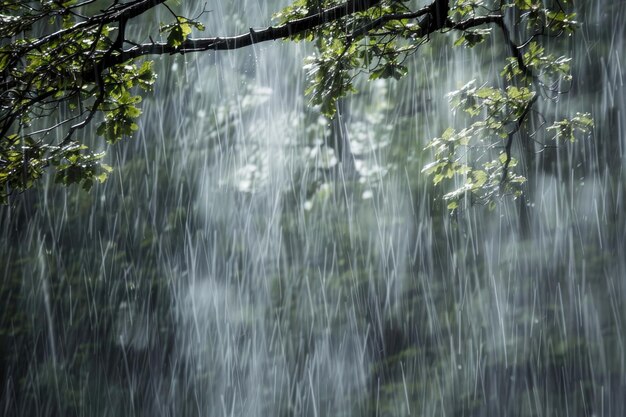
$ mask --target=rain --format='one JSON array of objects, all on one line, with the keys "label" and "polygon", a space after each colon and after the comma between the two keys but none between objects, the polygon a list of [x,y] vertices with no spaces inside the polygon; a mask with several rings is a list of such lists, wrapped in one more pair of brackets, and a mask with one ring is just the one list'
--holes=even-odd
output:
[{"label": "rain", "polygon": [[[96,125],[82,130],[84,140],[107,152],[107,163],[115,169],[108,180],[89,191],[55,184],[52,176],[0,209],[0,415],[9,417],[44,416],[300,416],[468,416],[573,416],[616,417],[626,415],[626,172],[625,1],[587,0],[574,3],[582,26],[560,46],[572,59],[573,84],[548,113],[590,112],[596,125],[588,135],[555,147],[513,147],[527,179],[524,198],[501,197],[493,207],[471,203],[452,213],[423,167],[433,159],[427,144],[449,127],[464,128],[468,119],[451,109],[446,94],[470,83],[498,82],[507,51],[496,34],[477,48],[453,47],[451,34],[436,34],[407,59],[408,74],[400,80],[358,78],[356,93],[340,100],[336,118],[324,117],[306,94],[307,57],[316,52],[308,42],[275,41],[237,50],[155,57],[155,91],[144,96],[138,132],[111,147],[96,138]],[[206,3],[186,1],[181,6],[186,16],[200,15],[210,34],[233,34],[272,24],[271,15],[290,3],[285,0],[210,1]],[[158,8],[154,17],[129,26],[134,39],[147,40],[169,13]]]}]

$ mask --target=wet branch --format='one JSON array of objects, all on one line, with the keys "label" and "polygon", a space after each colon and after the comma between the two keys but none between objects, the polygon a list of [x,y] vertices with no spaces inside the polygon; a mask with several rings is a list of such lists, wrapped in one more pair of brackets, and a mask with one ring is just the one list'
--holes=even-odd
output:
[{"label": "wet branch", "polygon": [[84,30],[91,27],[104,25],[117,22],[124,22],[139,16],[158,5],[165,2],[167,0],[136,0],[129,3],[122,4],[114,8],[110,8],[97,15],[91,17],[68,28],[65,28],[51,34],[42,37],[35,42],[29,43],[24,51],[25,52],[36,49],[50,42],[57,40],[64,36]]},{"label": "wet branch", "polygon": [[448,15],[449,9],[448,0],[435,0],[434,2],[419,10],[412,12],[389,14],[380,17],[367,24],[360,27],[353,31],[348,37],[348,42],[361,36],[367,35],[370,32],[381,28],[386,24],[392,21],[411,20],[421,18],[418,30],[411,34],[418,37],[424,37],[436,31],[444,28],[448,21]]},{"label": "wet branch", "polygon": [[[169,54],[181,54],[206,51],[231,50],[238,49],[265,42],[285,39],[314,30],[325,24],[332,23],[352,14],[365,11],[380,4],[381,0],[351,0],[339,5],[319,12],[303,18],[294,20],[279,26],[272,26],[257,30],[251,28],[249,32],[233,36],[187,39],[180,46],[175,47],[164,42],[154,42],[136,45],[124,51],[120,54],[111,56],[101,62],[100,69],[105,69],[142,56]],[[452,22],[447,17],[448,8],[447,1],[435,0],[429,5],[414,12],[386,15],[356,29],[346,37],[348,41],[367,34],[372,31],[380,28],[392,20],[408,20],[422,18],[417,36],[423,37],[442,29],[466,30],[475,27],[492,23],[503,25],[503,17],[499,15],[481,16],[464,20],[460,22]]]},{"label": "wet branch", "polygon": [[382,0],[350,0],[342,4],[319,12],[303,18],[294,20],[279,26],[272,26],[259,30],[251,29],[246,33],[234,36],[187,39],[178,47],[171,46],[164,42],[153,42],[134,46],[118,55],[112,56],[102,63],[101,67],[105,69],[141,56],[197,52],[212,50],[230,50],[243,48],[259,43],[284,39],[316,29],[325,24],[332,23],[352,14],[365,11],[379,4]]},{"label": "wet branch", "polygon": [[511,154],[514,135],[520,130],[521,126],[531,109],[535,102],[537,101],[538,95],[535,95],[526,105],[520,116],[516,121],[513,130],[508,134],[507,141],[505,146],[505,150],[506,160],[504,161],[503,168],[502,176],[500,182],[500,187],[503,187],[506,181],[508,175],[508,171],[512,158]]},{"label": "wet branch", "polygon": [[475,27],[487,24],[496,24],[500,29],[510,50],[511,54],[516,60],[519,68],[525,75],[532,78],[533,74],[527,66],[524,60],[523,54],[520,47],[513,41],[508,27],[504,21],[503,15],[499,14],[494,14],[492,15],[481,16],[464,20],[459,22],[447,22],[446,28],[447,27],[451,29],[464,31]]},{"label": "wet branch", "polygon": [[513,56],[516,60],[519,68],[526,76],[532,78],[532,73],[524,61],[523,54],[520,49],[518,45],[512,40],[508,26],[505,23],[502,17],[495,22],[500,28]]}]

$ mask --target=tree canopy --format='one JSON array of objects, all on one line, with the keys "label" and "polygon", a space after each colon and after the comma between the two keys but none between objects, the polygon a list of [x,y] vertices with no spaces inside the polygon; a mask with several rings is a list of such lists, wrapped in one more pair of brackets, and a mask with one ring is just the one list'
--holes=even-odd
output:
[{"label": "tree canopy", "polygon": [[[97,124],[97,135],[112,144],[137,131],[142,92],[149,91],[157,79],[151,59],[158,55],[236,49],[271,40],[314,41],[317,51],[305,65],[309,82],[306,93],[324,115],[334,116],[337,100],[355,91],[354,79],[364,73],[369,79],[400,78],[415,69],[405,66],[406,58],[435,36],[448,36],[454,46],[470,48],[493,36],[507,56],[501,64],[501,81],[492,87],[477,79],[449,94],[452,107],[468,114],[468,126],[459,131],[450,128],[429,143],[435,160],[423,168],[437,185],[446,183],[448,208],[455,210],[462,200],[492,203],[495,197],[504,194],[520,195],[524,177],[513,168],[518,164],[511,148],[515,139],[537,140],[537,131],[543,130],[542,138],[573,140],[577,134],[589,131],[593,122],[587,114],[561,115],[543,110],[567,91],[571,81],[570,58],[553,52],[555,39],[565,39],[576,30],[577,23],[570,0],[437,0],[425,5],[418,1],[394,0],[298,0],[274,15],[275,25],[232,36],[195,37],[195,33],[205,31],[201,14],[193,17],[182,16],[164,0],[96,1],[61,1],[43,0],[32,2],[4,0],[0,1],[0,198],[6,204],[11,194],[31,188],[51,167],[58,183],[79,184],[87,190],[96,182],[105,181],[112,168],[103,162],[104,153],[88,148],[83,129],[91,123]],[[167,8],[170,18],[150,40],[142,43],[128,36],[127,23],[157,7]],[[468,149],[482,148],[477,157],[468,157]],[[541,121],[530,126],[535,113]]]}]

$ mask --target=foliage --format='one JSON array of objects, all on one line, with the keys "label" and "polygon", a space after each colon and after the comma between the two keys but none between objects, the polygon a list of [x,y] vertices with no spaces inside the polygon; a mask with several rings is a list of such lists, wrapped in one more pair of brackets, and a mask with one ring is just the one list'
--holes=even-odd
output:
[{"label": "foliage", "polygon": [[[575,14],[569,13],[562,7],[569,2],[548,2],[523,0],[512,3],[458,0],[452,12],[464,18],[471,16],[493,16],[495,10],[500,17],[496,24],[509,48],[511,54],[501,72],[503,86],[476,85],[477,81],[473,80],[460,89],[448,94],[453,110],[459,109],[468,114],[474,123],[458,132],[450,128],[440,137],[433,139],[428,146],[434,150],[435,161],[424,167],[423,171],[432,176],[435,186],[446,180],[454,180],[453,190],[442,196],[451,210],[459,208],[463,199],[469,203],[480,202],[494,206],[496,198],[504,194],[522,195],[526,177],[511,170],[518,165],[518,161],[511,155],[514,138],[519,138],[522,147],[532,148],[539,129],[557,130],[557,136],[575,140],[574,132],[588,134],[594,123],[588,114],[578,114],[570,120],[566,118],[547,128],[545,121],[538,129],[532,130],[531,122],[534,117],[545,117],[534,109],[537,102],[555,103],[561,94],[568,89],[572,79],[570,72],[570,58],[562,56],[557,57],[547,52],[540,42],[545,37],[552,36],[556,37],[574,32],[578,24],[574,19]],[[472,30],[461,35],[454,44],[473,47],[483,41],[491,33],[484,30],[478,31]],[[515,32],[515,38],[522,40],[515,42],[510,25]],[[507,22],[507,18],[513,20],[513,25]],[[472,158],[468,154],[478,155]]]},{"label": "foliage", "polygon": [[[88,190],[94,181],[103,182],[111,168],[101,163],[104,154],[90,149],[85,138],[77,138],[79,132],[93,121],[98,123],[97,134],[112,144],[138,130],[140,90],[149,91],[156,78],[150,61],[142,61],[143,56],[240,48],[254,43],[283,38],[295,41],[314,41],[318,51],[304,65],[310,82],[305,92],[324,115],[331,117],[336,113],[337,100],[355,91],[354,78],[365,72],[370,80],[385,78],[400,79],[410,72],[405,60],[437,33],[454,33],[456,46],[475,47],[491,36],[494,28],[502,34],[502,48],[509,56],[502,67],[503,86],[476,86],[477,81],[451,94],[453,108],[462,110],[475,120],[461,131],[449,130],[428,145],[434,151],[435,161],[424,168],[436,185],[454,181],[457,185],[444,196],[453,210],[461,200],[493,202],[495,197],[506,193],[520,194],[524,178],[510,170],[517,164],[511,153],[514,137],[531,140],[526,126],[535,113],[535,102],[556,100],[571,80],[569,59],[546,52],[545,40],[573,33],[578,25],[567,1],[516,0],[512,1],[473,0],[436,0],[420,9],[413,1],[381,0],[298,0],[275,15],[277,26],[232,37],[190,39],[193,30],[203,31],[205,27],[198,19],[179,16],[162,0],[136,0],[120,4],[114,1],[105,9],[89,14],[86,6],[75,1],[55,2],[41,0],[33,5],[3,1],[0,7],[2,19],[0,58],[1,85],[0,118],[0,200],[6,203],[9,194],[31,188],[49,166],[56,170],[57,181],[66,184],[79,183]],[[137,43],[126,36],[126,23],[160,5],[168,9],[174,23],[161,24],[160,31],[167,38],[166,42]],[[586,132],[593,125],[587,114],[574,119],[564,119],[551,127],[561,136],[573,139],[573,132]],[[477,158],[468,158],[468,152],[481,148]],[[42,30],[42,22],[48,22],[49,30]]]},{"label": "foliage", "polygon": [[[43,175],[45,168],[52,167],[56,172],[56,181],[65,184],[79,183],[88,190],[94,181],[103,182],[112,168],[101,162],[105,153],[92,150],[84,138],[77,138],[78,133],[93,121],[100,119],[97,134],[104,137],[108,143],[114,143],[138,130],[136,119],[141,113],[137,105],[141,100],[136,88],[149,92],[156,78],[150,62],[121,62],[108,65],[107,61],[122,54],[124,31],[124,7],[115,3],[104,11],[88,19],[82,17],[80,5],[75,1],[60,2],[42,1],[32,5],[20,2],[1,2],[0,13],[4,23],[1,28],[0,67],[2,92],[0,104],[0,201],[5,202],[10,194],[28,189]],[[186,21],[173,26],[169,31],[186,25]],[[42,30],[45,23],[52,31]]]},{"label": "foliage", "polygon": [[[306,91],[314,105],[319,105],[322,112],[328,116],[334,116],[337,100],[355,91],[354,78],[362,72],[369,73],[369,79],[404,77],[409,69],[404,65],[407,55],[415,53],[434,31],[459,31],[455,46],[473,47],[482,43],[492,34],[492,28],[475,27],[488,23],[500,30],[504,39],[503,48],[510,56],[505,60],[502,72],[504,86],[476,85],[476,79],[449,95],[453,110],[460,109],[473,119],[472,125],[457,131],[451,127],[426,147],[434,151],[435,160],[423,168],[423,172],[433,176],[433,184],[442,186],[447,181],[456,184],[444,197],[450,209],[457,209],[464,198],[470,203],[481,202],[493,206],[497,197],[504,194],[521,195],[525,177],[511,170],[519,163],[510,153],[514,136],[528,142],[536,132],[529,132],[526,126],[534,114],[537,100],[555,101],[571,80],[569,58],[548,53],[540,42],[548,36],[556,37],[574,32],[578,24],[574,15],[563,8],[568,2],[548,2],[525,0],[510,2],[456,0],[448,13],[456,20],[447,19],[431,24],[437,8],[447,9],[447,2],[435,2],[427,8],[412,11],[406,2],[382,1],[378,7],[350,16],[342,24],[328,25],[305,37],[294,35],[293,40],[315,39],[319,53],[309,58],[306,68],[310,83]],[[586,114],[562,121],[546,129],[559,131],[559,135],[574,140],[573,132],[587,133],[594,123]],[[306,16],[312,2],[301,0],[276,15],[283,22]],[[520,41],[513,41],[513,30]],[[333,2],[322,2],[327,8]]]}]

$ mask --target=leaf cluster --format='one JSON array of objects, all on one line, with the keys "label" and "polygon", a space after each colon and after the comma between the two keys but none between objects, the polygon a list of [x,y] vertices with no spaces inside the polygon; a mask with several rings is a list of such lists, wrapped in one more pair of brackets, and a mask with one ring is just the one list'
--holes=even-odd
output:
[{"label": "leaf cluster", "polygon": [[[460,110],[468,115],[471,122],[468,126],[458,131],[452,128],[446,130],[442,136],[431,140],[427,147],[434,155],[434,161],[423,168],[423,172],[432,176],[434,184],[448,188],[443,197],[451,211],[460,208],[463,201],[467,204],[483,203],[493,207],[497,198],[508,193],[517,197],[522,195],[526,178],[514,170],[518,164],[512,153],[514,139],[532,143],[538,132],[530,127],[533,117],[545,118],[534,109],[540,99],[547,105],[556,101],[571,80],[570,58],[549,53],[541,42],[547,34],[557,38],[564,33],[571,34],[576,28],[575,15],[562,8],[569,2],[547,2],[535,0],[517,0],[513,2],[495,2],[458,0],[452,10],[453,14],[462,18],[483,19],[494,23],[501,33],[510,52],[501,72],[505,86],[476,86],[476,79],[448,95],[453,110]],[[538,128],[555,132],[555,137],[574,141],[576,134],[588,134],[594,123],[588,114],[578,114],[572,118],[565,118],[548,127],[544,120]],[[463,30],[454,45],[472,47],[484,41],[491,31],[487,29]],[[506,19],[516,19],[511,29]]]},{"label": "leaf cluster", "polygon": [[[125,29],[128,19],[141,12],[135,8],[144,7],[143,2],[115,3],[95,14],[87,15],[85,6],[73,0],[64,2],[40,0],[36,2],[20,2],[4,1],[0,3],[0,18],[3,23],[0,27],[0,202],[6,203],[10,195],[32,187],[48,167],[56,172],[56,181],[65,184],[79,183],[88,190],[94,182],[103,182],[111,168],[102,163],[104,152],[90,150],[89,141],[79,137],[79,132],[93,121],[99,121],[97,134],[104,137],[108,143],[114,143],[138,130],[137,119],[141,113],[138,105],[142,99],[137,90],[150,91],[156,78],[151,61],[127,62],[124,57]],[[179,19],[177,24],[167,28],[172,38],[177,39],[172,33],[185,32],[194,22]]]}]

